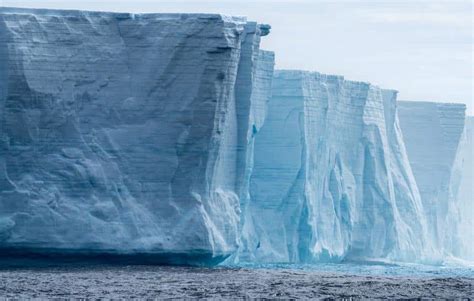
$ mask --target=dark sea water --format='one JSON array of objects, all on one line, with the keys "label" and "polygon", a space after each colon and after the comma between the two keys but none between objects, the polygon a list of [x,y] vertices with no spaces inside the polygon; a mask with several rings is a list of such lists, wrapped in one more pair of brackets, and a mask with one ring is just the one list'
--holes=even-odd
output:
[{"label": "dark sea water", "polygon": [[322,265],[272,265],[206,268],[132,265],[128,266],[106,265],[73,265],[57,267],[19,268],[0,269],[0,297],[7,298],[182,298],[207,298],[211,299],[234,298],[326,298],[330,297],[347,298],[474,298],[474,272],[473,268],[457,267],[435,267],[415,265],[405,266],[334,264]]}]

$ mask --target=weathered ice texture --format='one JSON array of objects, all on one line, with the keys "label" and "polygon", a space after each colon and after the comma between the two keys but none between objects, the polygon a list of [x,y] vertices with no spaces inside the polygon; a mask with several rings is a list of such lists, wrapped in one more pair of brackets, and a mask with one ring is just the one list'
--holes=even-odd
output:
[{"label": "weathered ice texture", "polygon": [[455,199],[454,204],[458,203],[458,211],[451,222],[456,223],[457,220],[459,224],[455,230],[457,230],[457,236],[461,245],[453,245],[452,253],[456,256],[474,261],[474,116],[467,116],[466,121],[465,128],[458,152],[455,166],[456,174],[452,181],[452,186],[454,190],[458,182],[458,189],[453,191]]},{"label": "weathered ice texture", "polygon": [[[167,263],[217,263],[228,257],[228,262],[305,262],[387,260],[392,261],[433,261],[450,255],[474,260],[473,151],[473,121],[464,122],[464,105],[405,102],[398,109],[395,91],[381,89],[368,83],[349,81],[341,77],[301,71],[274,71],[274,53],[260,50],[260,39],[269,33],[270,27],[236,17],[207,14],[133,14],[0,8],[0,256],[3,261],[30,255],[67,260],[72,256]],[[397,117],[400,108],[402,132]]]},{"label": "weathered ice texture", "polygon": [[391,260],[420,260],[426,255],[426,229],[419,193],[410,168],[398,123],[395,91],[382,90],[367,83],[348,81],[342,77],[299,71],[276,71],[273,83],[273,93],[265,123],[256,136],[253,174],[250,178],[250,197],[245,224],[247,238],[241,249],[241,258],[248,261],[297,262],[386,259]]},{"label": "weathered ice texture", "polygon": [[[467,154],[460,149],[461,141],[469,138],[467,132],[463,134],[465,122],[465,105],[461,104],[402,101],[399,105],[400,122],[410,162],[421,196],[429,227],[429,236],[440,256],[452,255],[460,255],[460,238],[458,234],[460,201],[458,194],[459,186],[461,181],[469,181],[469,176],[465,177],[460,171],[463,167],[462,160],[469,160]],[[464,183],[464,191],[474,184]],[[469,173],[467,165],[464,172]],[[463,202],[470,203],[466,198]],[[471,221],[474,216],[470,216]]]},{"label": "weathered ice texture", "polygon": [[268,34],[269,28],[238,18],[207,14],[140,14],[14,9],[0,8],[0,246],[4,252],[21,249],[33,252],[105,252],[123,254],[147,253],[168,263],[217,261],[236,251],[239,239],[240,194],[244,179],[250,126],[260,126],[264,117],[260,113],[265,96],[251,91],[256,61],[272,55],[259,52],[260,36]]},{"label": "weathered ice texture", "polygon": [[241,144],[247,144],[245,150],[247,151],[245,159],[245,169],[240,189],[241,215],[241,243],[246,244],[249,232],[248,225],[245,221],[248,214],[247,207],[250,200],[250,192],[249,190],[250,178],[253,172],[255,151],[255,138],[265,121],[266,116],[267,106],[271,96],[271,86],[273,77],[274,59],[274,53],[267,51],[260,51],[258,60],[254,61],[258,63],[254,67],[252,74],[253,79],[253,87],[251,97],[251,107],[249,108],[248,123],[248,127],[245,139]]},{"label": "weathered ice texture", "polygon": [[450,194],[448,214],[444,245],[448,254],[467,260],[474,261],[474,142],[474,117],[466,117],[464,129],[457,151],[450,182]]}]

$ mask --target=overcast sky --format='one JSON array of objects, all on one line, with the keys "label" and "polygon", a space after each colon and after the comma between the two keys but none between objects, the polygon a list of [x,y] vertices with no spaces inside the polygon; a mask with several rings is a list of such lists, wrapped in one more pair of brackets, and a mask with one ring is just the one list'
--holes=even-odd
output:
[{"label": "overcast sky", "polygon": [[139,12],[211,12],[247,16],[252,20],[272,25],[272,33],[263,39],[263,48],[276,51],[276,68],[313,70],[325,73],[344,75],[347,79],[372,82],[384,88],[397,89],[401,100],[423,100],[445,102],[462,102],[468,105],[468,114],[474,115],[473,47],[473,7],[471,0],[361,0],[319,0],[276,0],[246,0],[176,0],[172,1],[134,0],[0,0],[0,6],[60,8]]}]

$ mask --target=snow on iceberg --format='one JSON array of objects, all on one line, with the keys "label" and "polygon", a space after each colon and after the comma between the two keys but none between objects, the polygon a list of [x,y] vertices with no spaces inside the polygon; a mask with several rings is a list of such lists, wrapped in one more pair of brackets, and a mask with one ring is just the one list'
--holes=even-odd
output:
[{"label": "snow on iceberg", "polygon": [[408,161],[398,122],[395,91],[384,90],[367,83],[348,81],[341,77],[301,71],[276,71],[273,83],[273,88],[266,121],[256,136],[253,170],[250,180],[250,200],[245,213],[244,238],[239,257],[244,261],[283,262],[301,262],[384,259],[411,261],[419,260],[427,256],[426,226],[419,193]]}]

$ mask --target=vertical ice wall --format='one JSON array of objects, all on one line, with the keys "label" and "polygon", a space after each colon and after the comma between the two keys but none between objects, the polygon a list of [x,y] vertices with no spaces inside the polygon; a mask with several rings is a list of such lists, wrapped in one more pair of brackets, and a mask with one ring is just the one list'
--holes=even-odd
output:
[{"label": "vertical ice wall", "polygon": [[458,223],[456,230],[459,241],[459,246],[452,242],[448,241],[452,247],[451,252],[456,256],[474,261],[474,117],[467,116],[464,131],[458,152],[455,165],[456,171],[456,176],[451,180],[452,184],[454,200],[454,204],[458,204],[458,211],[453,213],[457,213],[451,222]]},{"label": "vertical ice wall", "polygon": [[250,123],[243,116],[246,110],[254,110],[250,97],[240,95],[236,88],[243,89],[245,84],[252,82],[252,73],[245,70],[261,57],[258,49],[259,37],[268,33],[268,27],[246,22],[245,18],[237,18],[206,14],[124,14],[88,12],[15,9],[0,8],[0,15],[0,235],[1,249],[14,248],[82,252],[149,253],[161,255],[166,262],[185,260],[219,260],[235,251],[239,240],[240,188],[245,167],[241,165],[248,143],[243,141]]},{"label": "vertical ice wall", "polygon": [[[303,129],[300,125],[300,117],[303,112],[303,101],[286,101],[280,96],[286,84],[280,80],[281,74],[278,70],[273,80],[272,97],[268,106],[267,117],[263,126],[257,134],[254,149],[254,165],[250,180],[250,200],[248,205],[245,219],[244,232],[245,238],[240,257],[244,260],[253,261],[264,261],[285,262],[290,261],[290,254],[288,254],[287,242],[286,217],[294,220],[293,224],[297,225],[300,221],[299,214],[282,207],[285,197],[293,182],[298,182],[298,173],[302,166],[301,158],[302,154],[301,138]],[[294,239],[298,239],[298,235],[294,235]],[[297,209],[301,206],[296,205]]]},{"label": "vertical ice wall", "polygon": [[247,209],[250,198],[249,186],[250,182],[250,178],[254,169],[255,143],[255,139],[264,123],[266,118],[267,106],[271,96],[271,89],[275,59],[273,52],[260,50],[257,57],[254,61],[255,63],[252,72],[253,83],[250,98],[251,98],[247,121],[247,129],[242,145],[246,144],[246,152],[242,159],[245,159],[244,167],[240,189],[241,218],[240,222],[241,232],[241,244],[246,245],[247,241],[247,227],[245,221],[248,213]]},{"label": "vertical ice wall", "polygon": [[349,259],[354,260],[363,260],[379,258],[403,260],[419,259],[425,255],[425,228],[420,199],[406,155],[398,124],[395,91],[385,91],[366,83],[346,81],[341,77],[298,71],[277,71],[273,81],[273,90],[266,121],[256,137],[255,148],[254,169],[250,178],[250,198],[246,220],[247,240],[241,256],[247,260],[281,262],[305,262]]},{"label": "vertical ice wall", "polygon": [[266,107],[271,89],[271,81],[273,76],[274,60],[274,56],[273,52],[265,51],[259,49],[261,36],[268,35],[270,28],[268,25],[259,25],[253,22],[248,22],[245,28],[245,36],[243,46],[241,52],[241,59],[239,64],[235,91],[237,119],[237,144],[235,148],[237,153],[236,168],[237,179],[236,182],[236,190],[241,198],[242,206],[245,206],[245,200],[248,193],[248,177],[252,169],[254,132],[258,130],[263,123],[265,118]]},{"label": "vertical ice wall", "polygon": [[206,14],[125,14],[0,8],[0,210],[0,252],[11,250],[125,253],[148,253],[167,263],[216,262],[233,253],[233,260],[265,262],[303,262],[380,259],[414,261],[444,254],[474,259],[473,164],[473,122],[470,118],[464,127],[464,107],[459,105],[424,103],[401,103],[403,136],[399,124],[396,91],[384,90],[367,83],[348,81],[341,77],[301,71],[278,71],[273,79],[274,53],[260,50],[260,38],[269,33],[269,26],[237,18]]},{"label": "vertical ice wall", "polygon": [[400,122],[407,149],[408,156],[420,193],[428,223],[429,237],[441,257],[445,253],[450,253],[449,249],[458,247],[459,242],[453,229],[459,221],[455,218],[448,222],[449,216],[459,209],[455,194],[459,185],[458,174],[455,170],[456,155],[458,151],[463,132],[465,120],[465,104],[446,104],[442,103],[401,101],[399,105]]},{"label": "vertical ice wall", "polygon": [[473,142],[474,138],[474,117],[466,117],[465,125],[456,154],[451,175],[449,189],[449,204],[446,223],[446,231],[444,237],[444,245],[447,254],[460,258],[474,261],[474,146]]}]

